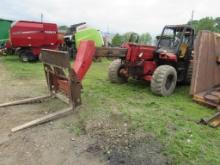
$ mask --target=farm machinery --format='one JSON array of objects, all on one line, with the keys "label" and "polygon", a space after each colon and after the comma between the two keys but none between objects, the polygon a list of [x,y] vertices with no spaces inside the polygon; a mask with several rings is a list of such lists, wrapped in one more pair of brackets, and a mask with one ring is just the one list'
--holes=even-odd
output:
[{"label": "farm machinery", "polygon": [[0,51],[3,52],[5,51],[7,44],[8,39],[9,41],[9,30],[13,21],[11,20],[0,19]]},{"label": "farm machinery", "polygon": [[79,47],[80,41],[85,40],[92,40],[95,42],[95,46],[98,47],[102,47],[104,44],[103,38],[101,33],[97,29],[89,27],[88,28],[85,22],[83,22],[81,23],[75,24],[70,26],[64,36],[64,43],[63,50],[66,50],[68,53],[70,57],[72,57],[76,55],[77,50]]},{"label": "farm machinery", "polygon": [[59,45],[63,42],[59,37],[57,25],[52,23],[33,22],[29,21],[17,21],[12,24],[10,30],[10,39],[7,45],[12,48],[17,50],[16,51],[16,52],[22,61],[25,62],[30,61],[34,61],[38,59],[40,52],[42,48],[53,49],[58,49]]},{"label": "farm machinery", "polygon": [[177,83],[190,83],[192,72],[191,64],[194,36],[194,30],[190,26],[184,25],[179,25],[175,26],[165,26],[163,30],[161,35],[158,40],[157,46],[140,45],[136,44],[128,43],[123,44],[122,47],[127,50],[126,54],[122,57],[113,61],[109,67],[109,78],[111,82],[116,83],[123,83],[127,82],[128,78],[132,77],[139,80],[143,80],[150,81],[151,87],[152,92],[158,95],[165,96],[172,94],[175,88]]},{"label": "farm machinery", "polygon": [[12,129],[13,132],[60,117],[71,112],[79,105],[81,104],[81,97],[80,97],[82,85],[82,81],[92,63],[94,57],[112,57],[117,58],[109,65],[109,78],[112,83],[123,83],[127,82],[129,77],[141,80],[151,81],[151,88],[152,92],[158,95],[165,96],[171,95],[175,88],[177,82],[184,83],[189,81],[191,77],[190,62],[192,58],[192,54],[194,35],[194,31],[191,27],[184,25],[179,25],[177,26],[165,26],[156,46],[140,45],[132,43],[125,43],[119,48],[114,48],[96,47],[95,42],[91,40],[85,41],[81,41],[77,53],[76,58],[72,66],[70,65],[69,56],[67,52],[53,50],[43,49],[40,58],[44,66],[44,69],[49,90],[49,95],[40,97],[7,103],[0,105],[0,107],[5,107],[15,105],[38,102],[52,97],[56,97],[69,104],[71,106],[64,110],[48,115]]}]

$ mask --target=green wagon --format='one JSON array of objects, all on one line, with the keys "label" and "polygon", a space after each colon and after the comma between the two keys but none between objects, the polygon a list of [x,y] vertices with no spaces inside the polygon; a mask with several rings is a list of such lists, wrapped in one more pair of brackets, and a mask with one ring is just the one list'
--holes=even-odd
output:
[{"label": "green wagon", "polygon": [[13,21],[9,20],[3,19],[0,18],[0,48],[3,48],[4,47],[6,42],[8,41],[9,37],[9,30]]}]

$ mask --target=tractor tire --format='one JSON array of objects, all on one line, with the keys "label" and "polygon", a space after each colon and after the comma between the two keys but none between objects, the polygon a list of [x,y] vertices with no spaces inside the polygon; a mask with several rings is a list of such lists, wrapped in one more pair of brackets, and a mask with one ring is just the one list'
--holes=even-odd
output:
[{"label": "tractor tire", "polygon": [[188,67],[186,78],[186,79],[185,81],[188,86],[189,84],[190,86],[192,77],[193,67],[193,63],[190,63]]},{"label": "tractor tire", "polygon": [[21,61],[26,63],[27,62],[29,61],[28,56],[26,56],[26,54],[24,52],[19,55],[21,56],[19,56]]},{"label": "tractor tire", "polygon": [[34,56],[31,50],[25,50],[21,52],[19,56],[21,61],[24,62],[35,62],[39,59],[35,56]]},{"label": "tractor tire", "polygon": [[161,65],[154,71],[153,76],[151,82],[151,91],[155,94],[161,96],[168,96],[172,94],[175,89],[177,81],[177,73],[175,68],[169,65]]},{"label": "tractor tire", "polygon": [[117,59],[115,60],[109,65],[108,74],[109,80],[113,83],[126,83],[128,79],[127,77],[123,77],[119,75],[119,72],[121,68],[122,70],[123,66],[120,59]]}]

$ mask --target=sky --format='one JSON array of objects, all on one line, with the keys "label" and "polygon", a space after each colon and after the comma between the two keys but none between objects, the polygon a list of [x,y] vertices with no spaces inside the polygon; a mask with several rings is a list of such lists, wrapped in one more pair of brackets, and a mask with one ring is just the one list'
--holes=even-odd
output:
[{"label": "sky", "polygon": [[171,24],[182,24],[186,23],[191,19],[192,11],[194,11],[194,19],[199,19],[207,16],[216,17],[220,17],[220,0],[181,0],[183,1],[175,0],[43,0],[0,0],[0,18],[16,20],[25,20],[40,21],[41,12],[43,15],[43,20],[46,22],[51,22],[56,23],[59,25],[69,25],[83,22],[87,22],[91,26],[105,32],[117,33],[123,33],[132,31],[140,33],[148,32],[155,36],[160,33],[164,25]]}]

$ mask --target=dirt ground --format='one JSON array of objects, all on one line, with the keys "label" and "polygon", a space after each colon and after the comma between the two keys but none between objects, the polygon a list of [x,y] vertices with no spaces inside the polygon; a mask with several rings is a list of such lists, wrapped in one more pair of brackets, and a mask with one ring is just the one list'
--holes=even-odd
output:
[{"label": "dirt ground", "polygon": [[[39,104],[25,105],[0,109],[0,114],[1,118],[0,123],[0,165],[46,165],[44,164],[52,165],[89,165],[87,164],[93,165],[106,164],[102,158],[94,156],[92,153],[86,152],[87,148],[90,146],[92,141],[85,136],[76,136],[67,129],[62,128],[66,121],[74,120],[74,115],[52,122],[45,124],[19,132],[12,134],[10,133],[10,129],[18,125],[44,115],[52,110],[47,105],[47,103],[43,103]],[[36,96],[40,93],[45,93],[46,89],[44,82],[31,82],[23,80],[14,80],[8,73],[2,64],[0,64],[0,103],[13,100]],[[50,101],[50,104],[59,104],[59,101]],[[62,102],[61,105],[55,107],[51,106],[57,109],[63,107]]]},{"label": "dirt ground", "polygon": [[[64,118],[15,133],[11,134],[10,129],[18,125],[57,110],[66,106],[57,100],[49,100],[51,101],[39,104],[21,105],[20,106],[4,108],[0,109],[0,114],[1,118],[0,123],[0,165],[69,165],[99,165],[108,164],[112,165],[123,164],[133,165],[138,164],[155,165],[170,164],[167,158],[162,153],[163,146],[150,135],[144,134],[133,134],[129,132],[127,123],[119,122],[119,126],[114,124],[114,115],[118,116],[117,112],[112,114],[109,118],[113,120],[108,122],[102,120],[93,122],[89,121],[85,125],[85,134],[78,136],[69,130],[66,126],[73,121],[77,121],[77,112],[74,114]],[[2,64],[0,62],[0,103],[20,99],[46,94],[47,89],[44,81],[37,80],[33,81],[23,79],[15,80]]]}]

